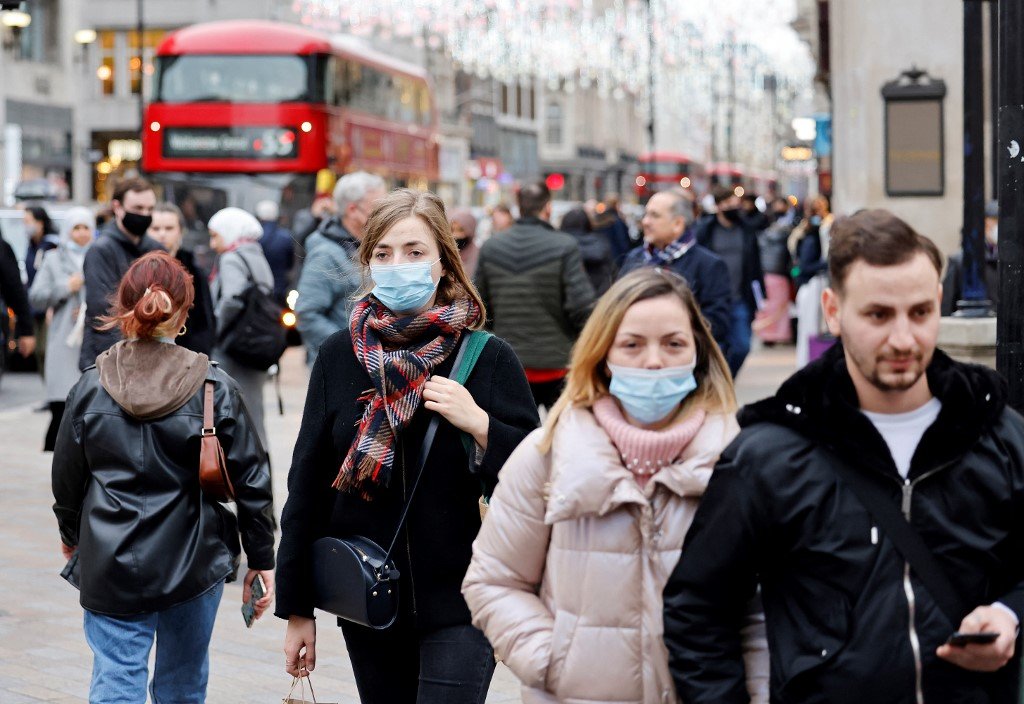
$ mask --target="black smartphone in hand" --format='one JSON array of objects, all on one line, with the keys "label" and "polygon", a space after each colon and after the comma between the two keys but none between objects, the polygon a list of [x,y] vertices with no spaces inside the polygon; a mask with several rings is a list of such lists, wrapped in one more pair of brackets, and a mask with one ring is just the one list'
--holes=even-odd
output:
[{"label": "black smartphone in hand", "polygon": [[256,575],[251,586],[251,599],[242,605],[241,610],[246,627],[250,629],[256,617],[255,606],[256,602],[265,595],[265,592],[260,575]]},{"label": "black smartphone in hand", "polygon": [[954,632],[947,641],[947,644],[958,647],[962,647],[971,644],[990,644],[996,641],[1000,634],[996,632],[967,633],[961,632]]}]

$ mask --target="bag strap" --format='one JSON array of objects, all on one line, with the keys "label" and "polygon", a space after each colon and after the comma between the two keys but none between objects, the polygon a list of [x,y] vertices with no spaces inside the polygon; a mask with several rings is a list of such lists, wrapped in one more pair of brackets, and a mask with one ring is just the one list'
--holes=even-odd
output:
[{"label": "bag strap", "polygon": [[919,534],[907,520],[888,494],[876,481],[872,481],[865,473],[836,458],[831,464],[835,472],[873,517],[923,583],[937,604],[956,628],[968,611],[949,578]]},{"label": "bag strap", "polygon": [[[382,566],[386,565],[395,546],[402,529],[406,521],[411,504],[425,470],[425,463],[442,417],[435,412],[429,423],[425,433],[416,465],[416,477],[407,499],[393,537],[382,562]],[[463,336],[461,340],[451,373],[453,377],[459,374],[468,345],[467,340],[468,336]]]},{"label": "bag strap", "polygon": [[[464,387],[468,380],[487,343],[493,335],[486,331],[471,331],[466,338],[466,355],[457,373],[452,374],[452,379]],[[462,443],[467,455],[472,461],[475,441],[468,433],[462,431],[461,436]]]},{"label": "bag strap", "polygon": [[204,397],[203,420],[202,436],[212,436],[216,434],[216,430],[214,424],[214,396],[215,382],[208,378],[204,383]]}]

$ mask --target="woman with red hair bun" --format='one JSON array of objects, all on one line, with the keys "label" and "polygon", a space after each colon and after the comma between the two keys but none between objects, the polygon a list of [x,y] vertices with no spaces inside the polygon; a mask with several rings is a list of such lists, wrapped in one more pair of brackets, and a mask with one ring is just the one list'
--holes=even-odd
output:
[{"label": "woman with red hair bun", "polygon": [[[104,327],[119,328],[125,338],[97,357],[69,394],[54,453],[52,484],[62,552],[68,563],[62,575],[80,590],[86,640],[95,655],[89,702],[146,701],[149,653],[155,638],[157,654],[150,692],[152,701],[204,702],[209,669],[208,647],[224,582],[235,578],[240,556],[239,531],[249,567],[243,583],[242,602],[249,601],[253,579],[262,576],[267,594],[255,603],[257,617],[270,605],[274,591],[274,542],[268,460],[233,380],[205,356],[175,345],[194,299],[193,278],[177,260],[161,250],[136,259],[122,279]],[[201,491],[198,480],[205,386],[212,383],[215,433],[222,445],[237,504],[237,517]]]}]

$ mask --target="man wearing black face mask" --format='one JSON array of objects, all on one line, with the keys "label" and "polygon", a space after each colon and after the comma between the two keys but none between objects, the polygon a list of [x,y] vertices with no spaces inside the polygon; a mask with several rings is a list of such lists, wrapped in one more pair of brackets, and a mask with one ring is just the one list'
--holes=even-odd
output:
[{"label": "man wearing black face mask", "polygon": [[717,216],[701,221],[695,228],[696,242],[712,251],[725,261],[729,272],[732,316],[726,358],[733,376],[737,374],[750,349],[752,320],[758,308],[757,302],[758,296],[763,297],[765,292],[757,232],[744,222],[740,208],[740,198],[733,189],[717,185],[712,191],[717,209]]},{"label": "man wearing black face mask", "polygon": [[95,243],[90,248],[84,261],[84,272],[86,296],[86,321],[79,366],[83,371],[95,363],[96,357],[118,341],[121,337],[116,330],[100,331],[98,317],[108,313],[110,297],[116,292],[122,277],[133,261],[148,252],[161,249],[160,245],[146,234],[152,221],[152,213],[156,203],[156,195],[153,187],[146,179],[130,178],[120,182],[113,193],[111,204],[115,217],[104,227]]}]

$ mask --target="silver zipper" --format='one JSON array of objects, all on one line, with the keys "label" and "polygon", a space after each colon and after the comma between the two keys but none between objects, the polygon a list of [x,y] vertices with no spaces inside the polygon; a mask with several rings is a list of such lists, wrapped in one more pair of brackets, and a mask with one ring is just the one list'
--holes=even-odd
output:
[{"label": "silver zipper", "polygon": [[[909,639],[914,658],[915,668],[915,686],[916,704],[924,704],[923,689],[923,670],[920,641],[916,629],[915,617],[916,605],[916,596],[912,585],[910,571],[910,563],[905,560],[904,577],[904,590],[908,604],[909,626]],[[912,481],[908,478],[901,484],[902,494],[901,509],[905,519],[909,524],[911,519],[912,493],[915,485],[927,478],[952,465],[954,461],[933,469]]]}]

